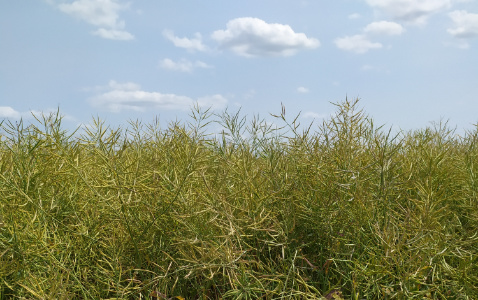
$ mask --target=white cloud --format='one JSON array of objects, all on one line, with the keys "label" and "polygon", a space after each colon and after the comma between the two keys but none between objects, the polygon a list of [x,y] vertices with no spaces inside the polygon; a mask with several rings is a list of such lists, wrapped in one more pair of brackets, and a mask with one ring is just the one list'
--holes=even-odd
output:
[{"label": "white cloud", "polygon": [[216,94],[216,95],[201,97],[197,99],[197,104],[198,102],[199,106],[208,108],[210,107],[213,109],[221,109],[225,107],[226,107],[228,100],[224,97],[222,95]]},{"label": "white cloud", "polygon": [[386,21],[380,21],[376,22],[369,23],[363,30],[363,34],[359,34],[351,36],[347,36],[335,39],[334,43],[335,43],[338,48],[347,51],[356,52],[354,53],[362,54],[367,52],[372,49],[378,49],[383,48],[382,44],[378,42],[371,42],[369,36],[372,35],[400,35],[406,30],[399,24],[394,22]]},{"label": "white cloud", "polygon": [[182,59],[177,62],[174,61],[168,58],[164,58],[160,63],[160,67],[166,69],[175,71],[186,72],[190,73],[196,68],[211,68],[213,67],[201,61],[198,61],[192,62],[188,60],[184,59]]},{"label": "white cloud", "polygon": [[450,8],[453,0],[365,0],[369,5],[377,10],[398,20],[418,24],[425,24],[429,16],[444,9]]},{"label": "white cloud", "polygon": [[315,112],[309,111],[308,111],[302,114],[302,116],[303,118],[308,119],[321,119],[326,117],[326,115],[324,114],[319,114]]},{"label": "white cloud", "polygon": [[247,99],[246,100],[255,98],[256,94],[257,93],[255,89],[250,89],[250,90],[246,92],[243,96],[243,99]]},{"label": "white cloud", "polygon": [[309,91],[309,89],[304,87],[298,87],[297,90],[299,93],[308,93]]},{"label": "white cloud", "polygon": [[455,37],[460,38],[470,38],[478,36],[478,14],[473,13],[469,13],[463,10],[458,10],[450,13],[449,12],[449,16],[454,23],[454,27],[447,30],[448,33]]},{"label": "white cloud", "polygon": [[218,30],[213,32],[212,38],[218,42],[221,48],[228,49],[241,56],[249,57],[266,56],[288,56],[296,54],[300,50],[316,48],[320,46],[320,41],[314,38],[309,38],[303,33],[295,33],[289,25],[277,24],[270,24],[260,19],[247,17],[245,18],[237,18],[229,21],[226,26],[226,30]]},{"label": "white cloud", "polygon": [[101,37],[106,39],[119,40],[130,40],[134,39],[134,36],[128,32],[127,31],[110,29],[101,28],[93,32],[93,34]]},{"label": "white cloud", "polygon": [[174,32],[170,30],[163,30],[163,36],[165,37],[172,42],[175,46],[180,48],[184,48],[190,51],[206,51],[207,47],[202,43],[202,37],[200,33],[196,33],[194,38],[190,39],[185,37],[184,38],[180,38],[174,35]]},{"label": "white cloud", "polygon": [[375,22],[371,23],[364,28],[364,32],[370,34],[394,35],[400,35],[406,30],[399,24],[394,22],[384,21],[378,21],[380,22]]},{"label": "white cloud", "polygon": [[175,94],[164,94],[157,92],[151,92],[143,91],[139,85],[131,82],[123,83],[119,83],[115,81],[110,81],[108,85],[108,91],[92,97],[88,99],[91,105],[105,109],[109,111],[118,113],[122,111],[126,111],[130,110],[140,112],[153,109],[180,110],[189,110],[195,103],[205,107],[212,107],[215,109],[223,108],[227,103],[227,99],[220,95],[202,97],[195,100],[189,97]]},{"label": "white cloud", "polygon": [[111,81],[108,84],[108,88],[112,90],[118,90],[131,91],[140,90],[141,86],[137,84],[132,82],[120,83],[117,82],[113,80],[109,80]]},{"label": "white cloud", "polygon": [[362,54],[367,52],[372,49],[379,49],[383,47],[382,43],[372,42],[364,35],[358,35],[350,36],[346,36],[342,38],[338,38],[334,40],[334,42],[338,48],[347,51],[356,52],[354,53]]},{"label": "white cloud", "polygon": [[21,118],[21,113],[9,106],[0,106],[0,118],[8,118],[17,119]]},{"label": "white cloud", "polygon": [[209,65],[208,64],[201,61],[196,61],[194,64],[195,67],[200,68],[213,68],[213,66]]},{"label": "white cloud", "polygon": [[357,13],[355,13],[348,15],[348,18],[351,19],[357,19],[361,17],[361,15]]},{"label": "white cloud", "polygon": [[[55,115],[58,110],[56,109],[47,109],[43,111],[35,110],[31,110],[22,112],[18,111],[13,108],[9,106],[0,106],[0,118],[15,119],[13,120],[25,119],[29,120],[33,119],[33,115],[39,117],[43,115],[47,116],[51,114]],[[71,121],[75,121],[77,119],[69,114],[64,114],[60,112],[63,120]]]},{"label": "white cloud", "polygon": [[71,3],[63,3],[58,5],[58,8],[63,12],[78,18],[92,25],[99,27],[99,29],[93,32],[93,34],[107,39],[126,40],[130,40],[134,38],[133,35],[123,30],[125,26],[125,22],[119,18],[119,11],[123,10],[128,8],[128,4],[123,4],[116,0],[78,0]]}]

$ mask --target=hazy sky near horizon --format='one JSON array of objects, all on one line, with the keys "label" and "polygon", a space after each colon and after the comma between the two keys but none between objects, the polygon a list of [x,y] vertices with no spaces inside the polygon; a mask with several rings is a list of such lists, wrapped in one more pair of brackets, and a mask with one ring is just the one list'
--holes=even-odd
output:
[{"label": "hazy sky near horizon", "polygon": [[109,124],[126,124],[127,120],[140,119],[147,124],[157,116],[164,122],[186,119],[193,103],[221,112],[225,109],[268,118],[269,113],[280,113],[282,102],[290,119],[301,111],[300,121],[307,123],[329,117],[336,109],[330,102],[340,102],[346,98],[361,98],[360,106],[379,123],[408,130],[422,128],[442,118],[460,130],[472,128],[478,121],[478,0],[259,0],[229,1],[211,0],[193,1],[137,0],[30,0],[20,1],[0,0],[0,119],[33,121],[31,113],[59,111],[65,116],[64,123],[71,128],[91,122],[92,117],[98,116]]}]

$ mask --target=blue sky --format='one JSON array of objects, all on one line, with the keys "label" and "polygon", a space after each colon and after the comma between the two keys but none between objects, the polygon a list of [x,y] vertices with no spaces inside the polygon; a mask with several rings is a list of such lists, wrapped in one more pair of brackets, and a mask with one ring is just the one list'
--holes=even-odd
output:
[{"label": "blue sky", "polygon": [[329,117],[336,108],[329,103],[360,97],[363,109],[379,123],[407,130],[422,128],[443,117],[460,130],[472,128],[478,121],[478,2],[474,0],[257,0],[230,1],[210,0],[195,1],[123,0],[30,0],[20,1],[0,0],[0,119],[33,121],[31,113],[55,111],[59,107],[67,127],[71,128],[88,123],[97,115],[111,125],[127,124],[127,120],[138,119],[149,124],[157,115],[164,124],[173,120],[185,120],[194,102],[217,111],[240,109],[247,116],[258,115],[268,118],[269,113],[280,113],[282,102],[290,118],[301,112],[300,120],[305,123]]}]

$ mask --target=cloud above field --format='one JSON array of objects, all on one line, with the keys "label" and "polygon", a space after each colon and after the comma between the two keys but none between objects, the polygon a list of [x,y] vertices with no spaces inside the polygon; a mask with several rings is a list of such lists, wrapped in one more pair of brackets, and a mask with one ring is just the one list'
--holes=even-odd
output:
[{"label": "cloud above field", "polygon": [[396,36],[400,35],[406,31],[403,26],[397,23],[388,21],[379,21],[375,22],[372,22],[362,29],[362,33],[350,36],[346,36],[334,39],[334,42],[337,48],[346,51],[354,52],[358,54],[363,54],[373,49],[380,49],[384,47],[381,42],[375,42],[371,41],[371,36]]},{"label": "cloud above field", "polygon": [[[47,115],[51,113],[55,113],[56,111],[52,109],[49,109],[44,112],[40,111],[34,110],[25,111],[21,112],[9,106],[0,106],[0,119],[10,119],[14,120],[25,119],[32,119],[34,114],[36,116],[40,116],[43,114],[42,113]],[[72,117],[68,115],[67,119],[72,119]]]},{"label": "cloud above field", "polygon": [[163,30],[163,36],[167,39],[171,41],[176,47],[183,48],[187,50],[192,52],[195,51],[206,51],[208,48],[203,44],[202,39],[202,35],[199,33],[195,33],[195,34],[194,38],[188,38],[184,37],[180,38],[181,37],[176,36],[172,30]]},{"label": "cloud above field", "polygon": [[150,92],[142,90],[140,85],[132,82],[121,83],[111,80],[107,87],[102,87],[105,91],[89,98],[88,101],[92,106],[101,108],[111,112],[119,113],[123,111],[129,111],[144,112],[148,110],[189,110],[196,102],[199,106],[206,107],[210,107],[214,109],[221,109],[225,107],[228,102],[226,98],[219,94],[201,97],[195,100],[189,97],[175,94],[165,94],[157,92]]},{"label": "cloud above field", "polygon": [[22,114],[11,107],[9,106],[0,106],[0,118],[6,118],[17,119],[21,118],[21,116]]},{"label": "cloud above field", "polygon": [[[20,119],[27,120],[34,120],[34,116],[38,117],[40,120],[42,115],[48,116],[51,115],[55,115],[59,111],[56,109],[52,109],[52,108],[41,111],[37,110],[19,111],[10,106],[0,106],[0,123],[1,119],[20,120]],[[76,121],[76,118],[71,115],[67,114],[61,113],[62,120],[72,121]]]},{"label": "cloud above field", "polygon": [[219,45],[220,49],[227,49],[238,55],[246,57],[283,56],[290,56],[295,54],[299,51],[309,49],[314,49],[320,46],[319,40],[314,38],[309,38],[303,33],[297,33],[288,25],[273,23],[269,23],[257,18],[246,17],[233,19],[228,22],[225,30],[218,30],[213,32],[211,36]]},{"label": "cloud above field", "polygon": [[369,24],[363,29],[364,33],[368,34],[383,35],[401,35],[405,30],[402,25],[399,24],[394,22],[386,21],[379,21],[377,22],[373,22]]},{"label": "cloud above field", "polygon": [[107,29],[103,28],[99,28],[99,29],[91,33],[93,34],[101,37],[106,39],[119,40],[129,40],[134,39],[134,36],[129,33],[129,32],[121,30]]},{"label": "cloud above field", "polygon": [[338,38],[334,40],[335,45],[340,49],[346,51],[354,52],[358,54],[362,54],[367,52],[372,49],[379,49],[383,47],[382,43],[374,42],[370,41],[368,37],[362,34],[357,35],[349,36]]},{"label": "cloud above field", "polygon": [[419,0],[421,1],[413,0],[366,0],[367,4],[374,9],[378,13],[388,16],[396,20],[414,24],[426,24],[429,17],[432,15],[445,9],[449,9],[452,5],[453,0]]},{"label": "cloud above field", "polygon": [[454,25],[453,27],[448,29],[447,32],[453,36],[457,38],[473,38],[478,37],[478,13],[470,13],[466,11],[462,10],[456,10],[448,14],[452,21],[453,21]]},{"label": "cloud above field", "polygon": [[172,59],[166,58],[162,60],[161,60],[159,64],[160,67],[164,69],[181,72],[191,73],[195,70],[193,69],[202,68],[212,68],[212,66],[205,63],[201,61],[197,60],[194,62],[192,62],[186,59],[182,59],[178,61],[173,61]]},{"label": "cloud above field", "polygon": [[309,91],[309,89],[305,87],[302,86],[297,88],[297,92],[302,93],[308,93]]},{"label": "cloud above field", "polygon": [[71,3],[64,3],[58,4],[59,10],[65,13],[73,16],[94,26],[99,28],[91,33],[106,39],[121,40],[130,40],[135,39],[133,35],[125,30],[125,23],[119,16],[119,11],[128,9],[129,4],[124,4],[117,0],[78,0]]},{"label": "cloud above field", "polygon": [[320,114],[315,112],[309,111],[307,111],[302,114],[302,118],[307,119],[322,119],[326,117],[328,115],[324,114]]}]

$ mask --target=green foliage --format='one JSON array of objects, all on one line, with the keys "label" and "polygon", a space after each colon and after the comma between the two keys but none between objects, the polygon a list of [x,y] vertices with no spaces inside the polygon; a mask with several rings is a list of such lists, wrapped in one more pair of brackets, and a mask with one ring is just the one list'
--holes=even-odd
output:
[{"label": "green foliage", "polygon": [[[358,99],[337,104],[337,113],[317,126],[301,127],[297,117],[291,122],[287,120],[284,106],[274,125],[254,116],[249,122],[240,112],[216,114],[196,108],[191,111],[191,121],[184,124],[175,122],[162,130],[157,120],[150,125],[132,120],[126,129],[109,127],[97,118],[80,133],[63,131],[59,113],[39,117],[33,125],[3,121],[0,128],[0,299],[478,299],[478,129],[459,137],[442,122],[425,129],[395,135],[375,124],[358,106]],[[218,134],[210,134],[210,127],[222,127]]]}]

